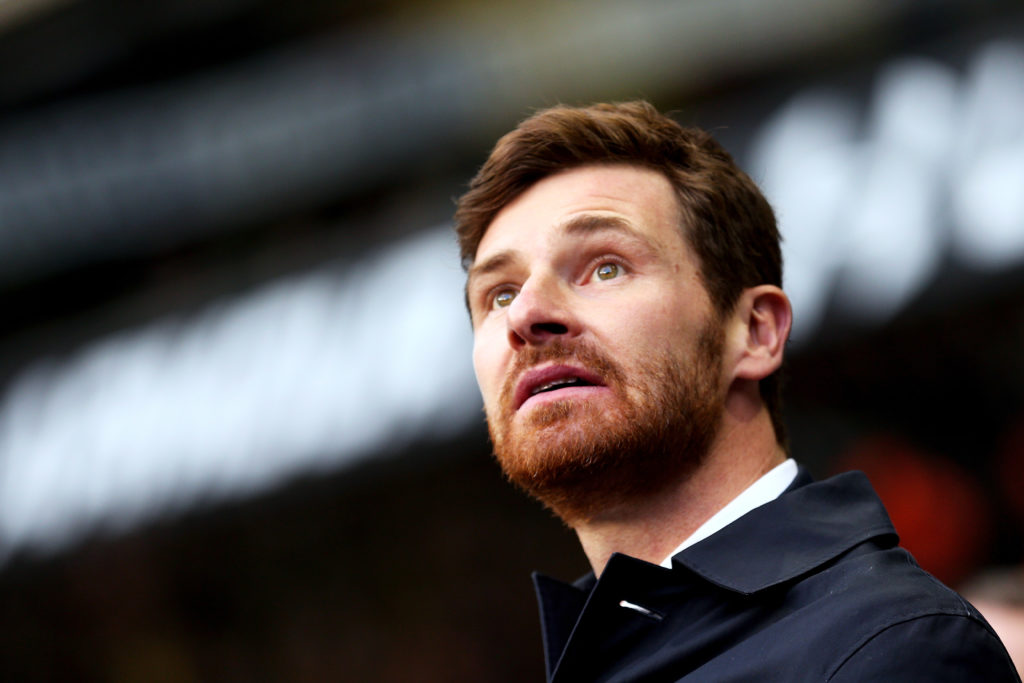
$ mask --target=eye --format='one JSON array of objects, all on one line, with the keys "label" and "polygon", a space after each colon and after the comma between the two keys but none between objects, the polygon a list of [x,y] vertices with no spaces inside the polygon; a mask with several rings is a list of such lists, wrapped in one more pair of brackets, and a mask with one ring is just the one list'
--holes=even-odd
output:
[{"label": "eye", "polygon": [[516,297],[516,291],[509,289],[504,289],[495,293],[492,300],[492,304],[493,308],[504,308],[509,306]]},{"label": "eye", "polygon": [[601,280],[609,280],[618,277],[620,273],[620,268],[617,263],[607,262],[602,264],[595,270],[595,276]]}]

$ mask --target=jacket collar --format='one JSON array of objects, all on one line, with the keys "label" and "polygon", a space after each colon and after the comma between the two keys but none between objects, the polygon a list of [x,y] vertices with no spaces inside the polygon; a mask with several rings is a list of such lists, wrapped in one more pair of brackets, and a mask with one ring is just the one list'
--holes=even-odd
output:
[{"label": "jacket collar", "polygon": [[[685,568],[687,574],[740,594],[750,595],[790,580],[812,571],[867,540],[878,539],[885,544],[895,545],[899,540],[884,508],[864,474],[851,471],[817,483],[802,466],[795,480],[780,497],[753,510],[716,533],[672,557],[673,571],[620,554],[612,554],[599,583],[662,583],[676,571]],[[540,606],[548,673],[552,673],[580,615],[599,582],[591,572],[570,585],[535,572],[534,581]]]},{"label": "jacket collar", "polygon": [[[861,472],[848,472],[821,482],[815,482],[802,466],[795,481],[779,498],[743,516],[719,532],[674,556],[672,565],[686,567],[716,585],[743,594],[752,594],[814,570],[864,541],[882,536],[890,536],[893,545],[899,540],[889,517],[866,477]],[[737,545],[743,549],[741,553],[736,552]]]}]

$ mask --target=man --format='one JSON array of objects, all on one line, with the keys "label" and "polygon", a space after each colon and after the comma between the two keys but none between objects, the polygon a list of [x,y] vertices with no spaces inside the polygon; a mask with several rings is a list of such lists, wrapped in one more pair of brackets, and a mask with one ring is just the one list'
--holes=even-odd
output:
[{"label": "man", "polygon": [[458,205],[456,227],[468,276],[466,292],[474,333],[474,363],[497,459],[510,480],[538,498],[575,530],[594,572],[571,586],[536,575],[550,681],[703,680],[711,681],[1018,680],[1000,642],[975,609],[922,571],[902,549],[880,502],[862,475],[848,474],[817,484],[788,457],[776,378],[791,322],[791,306],[783,291],[779,237],[772,210],[755,185],[707,133],[681,127],[644,102],[542,110],[500,140]]}]

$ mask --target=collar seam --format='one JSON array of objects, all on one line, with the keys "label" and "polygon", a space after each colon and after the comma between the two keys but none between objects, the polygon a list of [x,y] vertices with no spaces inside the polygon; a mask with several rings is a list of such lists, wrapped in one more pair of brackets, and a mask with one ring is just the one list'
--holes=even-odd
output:
[{"label": "collar seam", "polygon": [[[691,553],[684,551],[673,557],[673,563],[678,563],[694,572],[706,580],[720,587],[745,595],[750,595],[793,579],[816,569],[825,563],[852,549],[858,545],[874,538],[887,535],[896,535],[890,524],[880,524],[865,530],[839,547],[831,547],[800,563],[798,567],[788,569],[764,580],[751,587],[744,586],[744,578],[735,577],[731,571],[722,572],[713,567],[697,561],[692,557],[680,557]],[[744,570],[749,569],[749,564],[745,564]]]}]

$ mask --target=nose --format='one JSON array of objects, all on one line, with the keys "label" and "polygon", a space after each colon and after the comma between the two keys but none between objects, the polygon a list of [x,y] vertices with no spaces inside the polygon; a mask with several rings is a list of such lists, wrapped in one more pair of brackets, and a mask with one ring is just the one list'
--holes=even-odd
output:
[{"label": "nose", "polygon": [[579,334],[579,323],[572,309],[569,295],[555,278],[530,279],[525,283],[509,307],[507,315],[509,342],[513,349],[518,349],[528,345],[539,345],[558,339],[562,339]]}]

